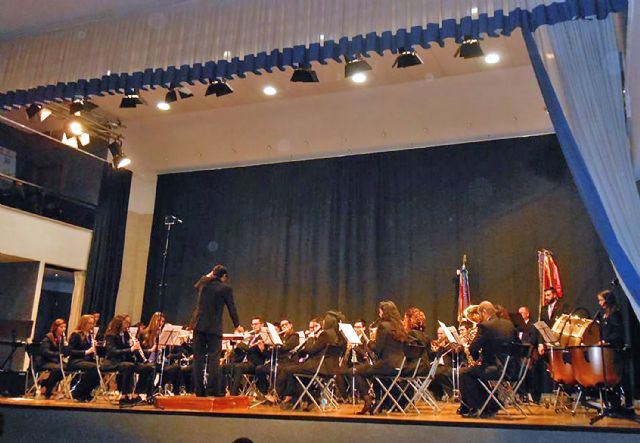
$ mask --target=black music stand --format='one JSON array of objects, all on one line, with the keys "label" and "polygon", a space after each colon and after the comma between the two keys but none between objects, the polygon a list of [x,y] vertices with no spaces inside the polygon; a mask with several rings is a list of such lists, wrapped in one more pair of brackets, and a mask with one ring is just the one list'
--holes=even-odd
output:
[{"label": "black music stand", "polygon": [[0,344],[8,345],[11,346],[11,351],[9,354],[0,366],[3,371],[7,370],[6,366],[10,363],[18,347],[26,345],[26,340],[30,338],[33,325],[33,320],[6,320],[0,319]]}]

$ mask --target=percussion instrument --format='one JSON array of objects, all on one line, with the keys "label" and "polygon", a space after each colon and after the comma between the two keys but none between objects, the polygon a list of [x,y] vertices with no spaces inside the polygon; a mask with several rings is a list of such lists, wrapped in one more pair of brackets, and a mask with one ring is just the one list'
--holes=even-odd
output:
[{"label": "percussion instrument", "polygon": [[566,385],[576,385],[576,379],[571,361],[571,354],[567,349],[557,348],[548,348],[549,364],[549,371],[554,382]]},{"label": "percussion instrument", "polygon": [[587,345],[597,345],[600,341],[600,331],[596,324],[590,319],[586,319],[575,316],[570,316],[564,313],[554,323],[552,330],[558,338],[557,340],[561,348],[572,346]]},{"label": "percussion instrument", "polygon": [[623,370],[623,351],[610,345],[584,346],[573,346],[568,349],[571,356],[571,361],[577,382],[583,387],[587,388],[596,387],[613,387],[621,382]]}]

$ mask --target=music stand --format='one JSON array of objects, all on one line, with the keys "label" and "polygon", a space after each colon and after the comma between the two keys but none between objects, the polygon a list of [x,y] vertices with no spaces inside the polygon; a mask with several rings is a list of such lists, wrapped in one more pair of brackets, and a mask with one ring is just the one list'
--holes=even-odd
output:
[{"label": "music stand", "polygon": [[158,347],[162,347],[161,362],[161,366],[159,383],[158,392],[160,396],[163,388],[163,379],[165,363],[165,351],[168,346],[174,346],[179,344],[180,338],[180,332],[182,329],[182,327],[178,325],[165,324],[158,340]]},{"label": "music stand", "polygon": [[[283,343],[275,327],[272,323],[267,322],[266,325],[262,327],[259,333],[260,337],[265,345],[268,345],[272,347],[271,351],[269,372],[270,380],[269,394],[275,397],[276,395],[275,384],[275,380],[277,376],[278,358],[278,352]],[[266,400],[266,398],[250,406],[250,408],[263,404]]]},{"label": "music stand", "polygon": [[356,368],[355,364],[357,361],[357,356],[355,350],[355,346],[363,344],[352,325],[347,323],[339,323],[339,329],[342,334],[347,341],[347,345],[351,345],[352,376],[351,384],[352,392],[352,403],[354,406],[356,402],[355,397],[355,372]]},{"label": "music stand", "polygon": [[11,346],[11,351],[0,366],[0,368],[5,372],[7,364],[10,364],[18,347],[26,345],[26,340],[30,339],[33,324],[33,320],[0,320],[0,344],[8,345]]}]

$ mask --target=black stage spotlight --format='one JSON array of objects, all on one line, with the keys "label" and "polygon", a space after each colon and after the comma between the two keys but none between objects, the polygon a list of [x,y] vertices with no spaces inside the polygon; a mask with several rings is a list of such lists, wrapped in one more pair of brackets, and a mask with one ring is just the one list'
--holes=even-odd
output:
[{"label": "black stage spotlight", "polygon": [[178,88],[178,92],[181,99],[185,99],[193,97],[194,95],[191,91],[191,90],[186,87],[181,86],[181,87]]},{"label": "black stage spotlight", "polygon": [[29,120],[33,119],[37,114],[41,111],[42,107],[41,105],[35,103],[31,105],[26,109],[26,113]]},{"label": "black stage spotlight", "polygon": [[423,62],[414,49],[405,50],[405,48],[399,48],[400,55],[396,59],[391,68],[404,68],[423,64]]},{"label": "black stage spotlight", "polygon": [[169,103],[176,102],[177,100],[177,94],[175,90],[176,89],[171,88],[170,89],[165,96],[165,100],[164,101],[165,103]]},{"label": "black stage spotlight", "polygon": [[205,96],[213,95],[214,93],[218,97],[230,94],[234,92],[228,83],[222,79],[218,79],[214,80],[210,80],[210,83],[206,91]]},{"label": "black stage spotlight", "polygon": [[479,40],[476,39],[469,36],[465,36],[462,43],[456,51],[453,57],[460,57],[465,59],[472,58],[480,57],[485,56],[480,46]]},{"label": "black stage spotlight", "polygon": [[136,108],[137,105],[146,105],[146,102],[139,93],[138,89],[131,89],[126,91],[124,96],[120,104],[120,108]]},{"label": "black stage spotlight", "polygon": [[361,55],[357,55],[356,59],[350,61],[345,55],[345,59],[347,63],[345,66],[345,78],[349,78],[358,73],[366,71],[372,70],[371,66],[363,59]]},{"label": "black stage spotlight", "polygon": [[319,82],[319,80],[316,72],[312,69],[311,65],[303,66],[301,63],[294,71],[290,80],[292,82],[299,82],[312,83]]},{"label": "black stage spotlight", "polygon": [[72,115],[80,115],[81,111],[85,110],[84,109],[84,105],[83,100],[79,99],[76,99],[70,104],[69,109],[69,113]]},{"label": "black stage spotlight", "polygon": [[128,166],[131,162],[129,158],[123,153],[122,148],[122,140],[116,140],[109,144],[108,148],[111,153],[113,158],[113,163],[117,170],[118,169]]}]

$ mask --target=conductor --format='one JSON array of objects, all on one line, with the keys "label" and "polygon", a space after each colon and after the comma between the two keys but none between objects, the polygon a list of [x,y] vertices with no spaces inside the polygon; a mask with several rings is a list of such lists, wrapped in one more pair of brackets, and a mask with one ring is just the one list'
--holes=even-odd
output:
[{"label": "conductor", "polygon": [[[224,396],[225,394],[221,387],[219,364],[221,354],[222,334],[222,317],[225,304],[226,305],[234,325],[237,329],[240,323],[234,303],[232,289],[228,284],[229,278],[227,269],[222,264],[218,264],[213,267],[212,271],[199,279],[195,286],[198,293],[198,298],[193,317],[193,349],[194,353],[193,376],[195,392],[198,397],[211,396]],[[203,378],[205,355],[207,356],[208,374],[206,388],[206,393],[203,383]]]}]

